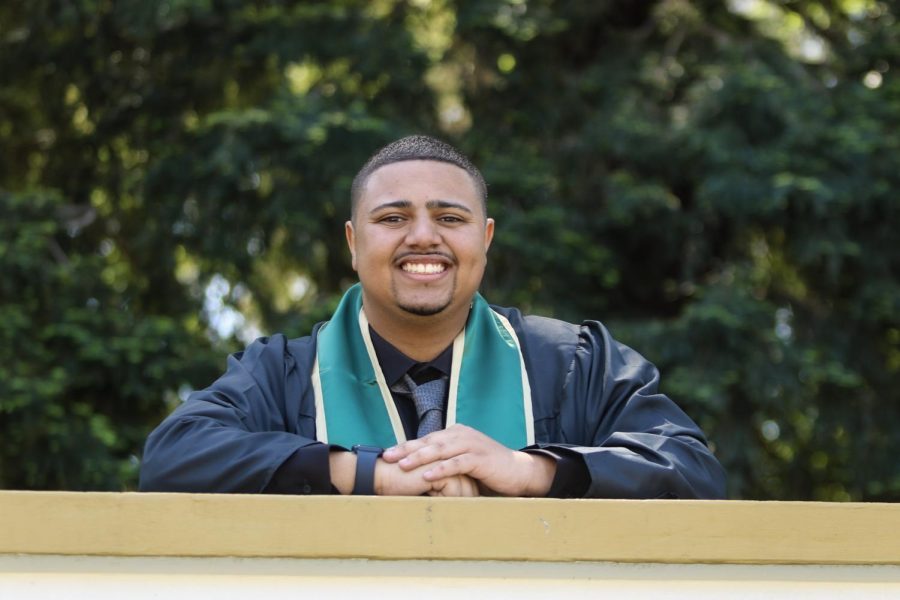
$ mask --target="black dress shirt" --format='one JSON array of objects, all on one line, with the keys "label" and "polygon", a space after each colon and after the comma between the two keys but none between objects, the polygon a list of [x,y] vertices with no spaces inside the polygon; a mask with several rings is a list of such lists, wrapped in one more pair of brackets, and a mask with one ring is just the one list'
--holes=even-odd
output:
[{"label": "black dress shirt", "polygon": [[[410,394],[393,390],[407,372],[418,385],[442,376],[449,377],[452,363],[452,344],[433,360],[426,362],[418,362],[402,353],[370,327],[370,331],[375,352],[403,426],[407,439],[415,439],[419,421],[416,409]],[[330,481],[329,455],[330,451],[347,451],[341,447],[322,443],[302,448],[293,453],[275,472],[264,492],[280,494],[319,494],[336,492]],[[556,461],[556,474],[548,496],[560,498],[582,497],[589,486],[589,473],[583,458],[577,454],[563,454],[545,449],[533,448],[524,451],[549,457]],[[447,390],[445,391],[444,404],[444,422],[446,422]]]},{"label": "black dress shirt", "polygon": [[[417,386],[446,375],[449,380],[452,361],[452,344],[433,360],[426,362],[418,362],[408,357],[389,343],[370,327],[371,336],[376,355],[400,417],[407,439],[416,439],[419,419],[411,394],[393,391],[395,387],[400,383],[405,374],[409,374]],[[447,390],[445,390],[442,412],[444,426],[446,423]]]}]

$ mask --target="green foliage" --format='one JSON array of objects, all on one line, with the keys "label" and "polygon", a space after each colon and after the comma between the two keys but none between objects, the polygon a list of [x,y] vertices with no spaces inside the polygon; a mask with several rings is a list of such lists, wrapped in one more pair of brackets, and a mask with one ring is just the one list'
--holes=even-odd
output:
[{"label": "green foliage", "polygon": [[427,132],[451,139],[482,166],[490,187],[489,209],[499,223],[484,291],[492,301],[569,319],[600,318],[662,368],[664,389],[701,422],[730,473],[731,496],[742,498],[900,500],[900,403],[900,242],[900,137],[900,15],[885,2],[755,2],[487,0],[268,2],[211,0],[79,2],[12,2],[0,7],[0,375],[0,487],[114,489],[133,487],[142,439],[188,386],[206,385],[221,368],[223,355],[259,330],[301,335],[328,314],[353,276],[341,231],[349,209],[349,180],[372,150],[404,133]]},{"label": "green foliage", "polygon": [[165,391],[171,387],[170,378],[211,377],[210,356],[196,350],[204,345],[200,336],[190,334],[170,316],[135,313],[128,296],[115,289],[121,275],[115,262],[98,254],[80,254],[64,247],[74,234],[73,206],[65,204],[60,196],[47,193],[0,194],[0,268],[3,274],[0,284],[0,343],[3,349],[0,364],[0,425],[4,442],[0,449],[0,481],[23,488],[118,489],[135,481],[138,448],[146,434],[147,424],[160,416]]}]

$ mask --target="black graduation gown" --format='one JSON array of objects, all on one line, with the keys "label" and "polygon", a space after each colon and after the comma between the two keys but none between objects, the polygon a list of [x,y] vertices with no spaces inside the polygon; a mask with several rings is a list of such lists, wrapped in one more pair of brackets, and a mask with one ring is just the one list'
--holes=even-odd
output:
[{"label": "black graduation gown", "polygon": [[[531,386],[536,446],[583,459],[591,476],[586,498],[724,498],[725,473],[707,446],[700,428],[668,397],[658,392],[658,369],[633,350],[613,340],[604,325],[590,320],[579,326],[544,317],[524,316],[516,309],[492,307],[508,318],[519,338]],[[319,324],[308,337],[290,340],[281,335],[258,339],[245,350],[229,357],[227,372],[206,389],[195,392],[151,433],[147,441],[141,467],[140,488],[145,491],[252,493],[264,491],[277,469],[299,449],[320,443],[315,440],[315,405],[310,375],[315,357],[315,342]]]}]

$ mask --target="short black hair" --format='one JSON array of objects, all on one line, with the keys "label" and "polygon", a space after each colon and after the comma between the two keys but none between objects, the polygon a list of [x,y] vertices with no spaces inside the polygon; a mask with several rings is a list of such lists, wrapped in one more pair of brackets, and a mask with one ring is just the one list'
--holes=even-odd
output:
[{"label": "short black hair", "polygon": [[394,163],[413,160],[430,160],[444,162],[454,165],[466,171],[473,181],[476,191],[480,197],[484,214],[486,215],[487,186],[481,173],[467,157],[451,145],[434,137],[423,135],[412,135],[397,140],[383,147],[370,157],[354,178],[351,188],[351,219],[355,217],[356,207],[370,175],[379,168]]}]

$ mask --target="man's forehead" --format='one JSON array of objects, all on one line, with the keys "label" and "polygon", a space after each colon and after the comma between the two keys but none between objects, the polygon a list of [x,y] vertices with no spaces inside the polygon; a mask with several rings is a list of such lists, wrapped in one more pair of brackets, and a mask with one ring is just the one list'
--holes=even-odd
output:
[{"label": "man's forehead", "polygon": [[394,162],[380,167],[372,172],[367,179],[361,195],[361,201],[384,195],[394,196],[398,199],[407,199],[406,194],[418,196],[434,194],[435,198],[451,193],[454,198],[470,200],[475,203],[480,203],[480,198],[474,181],[468,172],[456,165],[444,161],[416,159]]},{"label": "man's forehead", "polygon": [[374,178],[380,181],[401,180],[405,178],[410,178],[418,180],[418,175],[425,171],[430,171],[440,176],[462,180],[471,180],[470,175],[462,168],[452,163],[434,159],[411,159],[389,163],[381,166],[371,172],[368,179],[370,184]]}]

